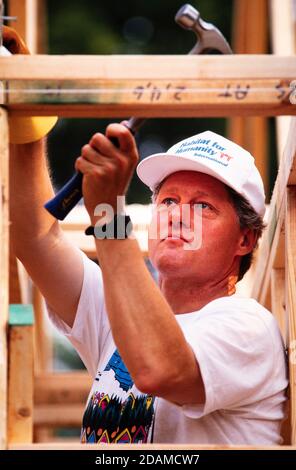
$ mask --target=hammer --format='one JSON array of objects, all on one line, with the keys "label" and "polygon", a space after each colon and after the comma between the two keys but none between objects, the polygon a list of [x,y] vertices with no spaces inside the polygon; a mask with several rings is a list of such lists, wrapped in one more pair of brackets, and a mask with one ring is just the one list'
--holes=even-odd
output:
[{"label": "hammer", "polygon": [[[178,11],[175,17],[175,21],[183,28],[193,31],[196,35],[197,41],[194,47],[188,54],[205,54],[210,53],[231,54],[232,51],[228,43],[220,31],[213,25],[202,20],[199,13],[194,7],[189,4],[184,4]],[[59,190],[55,197],[48,201],[44,206],[51,215],[62,221],[66,216],[79,201],[82,197],[82,179],[83,175],[77,171],[72,178]],[[134,135],[147,119],[144,118],[131,117],[125,125],[130,131]],[[112,143],[117,147],[119,147],[118,139],[111,139]]]}]

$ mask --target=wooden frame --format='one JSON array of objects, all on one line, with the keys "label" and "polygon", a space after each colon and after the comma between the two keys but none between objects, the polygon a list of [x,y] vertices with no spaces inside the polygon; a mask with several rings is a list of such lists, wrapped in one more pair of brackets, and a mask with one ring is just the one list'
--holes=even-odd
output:
[{"label": "wooden frame", "polygon": [[147,117],[188,117],[207,116],[252,115],[271,116],[287,114],[296,114],[296,108],[288,101],[291,92],[290,83],[295,78],[296,58],[276,57],[266,55],[204,56],[41,56],[14,56],[1,58],[0,81],[9,80],[9,94],[5,103],[12,114],[23,115],[29,114],[86,117],[119,117],[131,115]]},{"label": "wooden frame", "polygon": [[174,444],[173,445],[167,444],[113,444],[98,444],[95,446],[92,444],[54,443],[56,444],[48,443],[42,443],[40,444],[20,444],[16,445],[12,444],[8,446],[9,450],[80,450],[84,451],[89,450],[98,452],[98,456],[106,450],[111,450],[124,452],[133,450],[138,451],[160,450],[164,451],[175,450],[185,451],[194,450],[200,451],[223,450],[268,450],[272,451],[277,450],[283,451],[292,450],[296,451],[296,446],[250,446],[228,445],[212,445]]},{"label": "wooden frame", "polygon": [[296,443],[296,356],[295,352],[296,344],[296,285],[295,281],[296,279],[296,185],[288,187],[287,193],[287,202],[285,222],[286,240],[286,255],[285,259],[286,269],[286,300],[289,322],[289,342],[288,346],[289,362],[290,388],[291,426],[291,443],[295,445]]},{"label": "wooden frame", "polygon": [[45,39],[44,29],[46,28],[45,19],[45,15],[44,8],[45,10],[44,0],[9,0],[8,5],[8,14],[13,17],[17,17],[17,22],[13,24],[13,26],[25,41],[32,54],[44,52],[45,44]]},{"label": "wooden frame", "polygon": [[[293,13],[294,6],[293,5],[293,0],[269,0],[270,20],[270,25],[272,49],[273,54],[278,55],[283,55],[292,57],[295,56],[296,50],[296,30],[295,13]],[[277,146],[278,150],[278,158],[282,156],[287,138],[290,122],[290,118],[286,116],[279,116],[276,120]]]},{"label": "wooden frame", "polygon": [[34,363],[34,319],[33,310],[31,305],[15,304],[10,306],[9,313],[9,342],[8,407],[8,443],[14,443],[25,442],[30,443],[33,439],[33,385]]},{"label": "wooden frame", "polygon": [[279,268],[284,267],[283,242],[283,236],[284,234],[283,227],[285,212],[285,199],[287,186],[296,185],[296,119],[292,118],[288,139],[284,153],[280,163],[278,174],[275,184],[269,210],[269,223],[261,241],[260,248],[260,253],[256,265],[256,270],[254,276],[254,286],[252,295],[265,305],[272,268],[273,266]]},{"label": "wooden frame", "polygon": [[9,286],[8,281],[9,249],[8,191],[8,135],[7,112],[0,107],[0,197],[0,449],[6,448],[7,442],[7,434],[6,430],[7,422],[7,341],[6,335],[7,333],[8,311],[8,290]]},{"label": "wooden frame", "polygon": [[39,373],[34,380],[34,394],[35,398],[34,417],[34,425],[37,427],[75,427],[79,427],[83,413],[87,397],[93,381],[87,372],[75,371],[65,373],[47,373],[49,372]]},{"label": "wooden frame", "polygon": [[[264,305],[268,306],[270,290],[272,294],[272,306],[282,332],[284,341],[288,349],[290,385],[290,414],[291,422],[287,424],[290,428],[288,433],[292,444],[296,445],[296,360],[295,356],[296,322],[296,313],[295,309],[296,301],[295,281],[296,271],[295,267],[296,245],[295,233],[296,221],[295,215],[296,201],[295,189],[296,181],[296,118],[292,117],[288,138],[283,156],[280,161],[280,166],[270,205],[268,226],[262,240],[256,266],[252,296]],[[280,283],[275,285],[275,279]],[[283,282],[284,277],[286,282]]]},{"label": "wooden frame", "polygon": [[[289,84],[295,78],[296,57],[288,57],[259,55],[229,56],[17,56],[0,59],[0,80],[6,82],[6,90],[10,90],[4,104],[9,113],[17,115],[51,115],[83,117],[119,117],[131,115],[146,117],[247,116],[271,116],[296,115],[296,108],[289,100],[290,93]],[[282,160],[271,206],[269,227],[261,245],[254,282],[254,296],[266,304],[271,290],[271,302],[279,317],[283,333],[286,327],[283,318],[288,310],[290,331],[288,343],[291,349],[291,339],[295,338],[295,243],[295,212],[296,198],[294,188],[286,190],[287,185],[295,185],[296,131],[296,118],[293,118],[287,149]],[[6,336],[8,293],[8,157],[7,112],[0,108],[0,178],[2,197],[0,204],[0,243],[1,257],[0,276],[1,284],[0,355],[4,365],[0,369],[0,448],[7,448],[6,419],[6,398],[7,394],[6,373]],[[95,450],[93,446],[45,444],[39,445],[19,442],[31,440],[31,431],[24,435],[18,435],[16,439],[9,434],[9,449],[88,449]],[[295,364],[290,365],[292,414],[291,446],[270,446],[265,449],[296,449],[295,414]],[[187,446],[173,445],[177,449],[263,449],[258,446]],[[39,403],[36,410],[35,419],[41,426],[46,420],[50,404]],[[172,449],[167,445],[137,445],[135,449]],[[277,285],[280,281],[280,296],[275,296],[271,285]],[[43,386],[41,377],[36,380],[35,387],[40,390]],[[31,344],[32,336],[28,329],[26,343]],[[284,287],[284,269],[287,281],[286,294]],[[282,298],[286,299],[287,310],[283,308]],[[28,93],[29,87],[42,89]],[[16,419],[14,413],[9,413],[10,420]],[[58,400],[53,404],[59,413]],[[292,258],[284,255],[290,250]],[[112,449],[123,449],[112,444]],[[68,408],[70,419],[73,410]],[[11,1],[11,5],[16,4],[21,2]],[[125,449],[135,448],[126,445]],[[278,0],[272,2],[279,6]]]},{"label": "wooden frame", "polygon": [[[235,54],[266,54],[268,50],[268,0],[236,0],[233,5],[233,17],[236,19],[233,21],[232,44],[233,50]],[[251,116],[247,117],[237,116],[228,120],[227,132],[228,138],[244,148],[248,149],[251,154],[256,156],[256,164],[263,180],[265,191],[268,195],[269,189],[269,180],[267,154],[267,149],[268,143],[267,138],[268,132],[268,121],[265,117],[259,116]]]}]

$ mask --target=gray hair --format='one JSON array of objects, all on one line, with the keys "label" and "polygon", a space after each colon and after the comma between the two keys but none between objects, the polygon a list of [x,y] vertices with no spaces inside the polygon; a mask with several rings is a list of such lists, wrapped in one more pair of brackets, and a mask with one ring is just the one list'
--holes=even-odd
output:
[{"label": "gray hair", "polygon": [[253,259],[254,253],[258,245],[258,242],[261,236],[266,225],[263,220],[263,219],[253,208],[247,200],[233,189],[226,185],[225,186],[227,191],[229,195],[238,217],[241,230],[247,228],[253,231],[255,236],[255,244],[251,252],[241,257],[238,281],[240,281],[249,269],[252,263]]}]

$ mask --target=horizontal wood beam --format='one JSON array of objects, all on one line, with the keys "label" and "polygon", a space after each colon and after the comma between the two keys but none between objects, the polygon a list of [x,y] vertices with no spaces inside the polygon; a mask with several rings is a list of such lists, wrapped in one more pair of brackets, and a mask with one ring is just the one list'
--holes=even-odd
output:
[{"label": "horizontal wood beam", "polygon": [[196,99],[189,104],[180,103],[166,103],[140,104],[136,103],[130,104],[123,103],[115,104],[98,104],[100,103],[78,105],[76,104],[62,104],[57,105],[39,104],[11,105],[6,108],[15,116],[49,116],[54,115],[66,118],[125,118],[131,116],[146,118],[186,118],[209,117],[252,116],[264,116],[266,117],[290,115],[296,115],[296,106],[284,103],[262,103],[260,100],[256,103],[251,104],[246,102],[242,105],[230,100],[222,104],[218,102],[214,103],[207,102],[204,98],[202,103]]},{"label": "horizontal wood beam", "polygon": [[98,82],[92,84],[71,84],[47,82],[43,84],[40,81],[26,85],[25,81],[11,84],[9,95],[4,103],[13,115],[56,115],[66,117],[125,117],[131,115],[142,117],[167,117],[242,116],[271,116],[296,114],[296,106],[289,101],[289,95],[291,91],[287,83],[277,79],[254,80],[248,79],[238,81],[229,79],[217,80],[210,79],[201,81],[183,80],[152,81],[148,79],[144,81]]},{"label": "horizontal wood beam", "polygon": [[294,80],[296,71],[296,57],[291,57],[267,55],[251,55],[132,55],[84,55],[80,56],[70,55],[33,55],[29,56],[23,55],[18,55],[0,58],[0,80],[75,80],[112,80],[163,79],[182,80],[213,79],[266,79],[273,78]]},{"label": "horizontal wood beam", "polygon": [[88,394],[92,384],[92,379],[88,373],[80,371],[74,372],[73,371],[68,373],[41,373],[35,376],[34,385],[34,401],[36,405],[45,404],[77,403],[85,404]]},{"label": "horizontal wood beam", "polygon": [[33,415],[34,426],[38,426],[51,428],[62,427],[81,427],[83,415],[85,408],[85,404],[72,404],[68,405],[64,403],[60,404],[35,405]]},{"label": "horizontal wood beam", "polygon": [[283,114],[290,115],[296,114],[296,107],[288,100],[292,91],[290,84],[296,77],[296,57],[276,57],[269,55],[195,56],[130,56],[126,55],[114,56],[17,56],[0,58],[0,80],[7,81],[5,104],[12,113],[20,115],[32,114],[39,115],[56,114],[69,117],[124,117],[130,115],[149,117],[186,117],[209,116],[247,115],[271,116]]},{"label": "horizontal wood beam", "polygon": [[86,372],[82,371],[72,372],[66,373],[45,373],[39,374],[35,377],[34,386],[34,426],[51,428],[60,427],[80,427],[88,394],[91,387],[92,381],[91,376]]},{"label": "horizontal wood beam", "polygon": [[74,444],[52,443],[42,443],[38,444],[28,444],[10,445],[8,450],[90,450],[98,452],[108,450],[119,450],[123,452],[133,450],[137,451],[141,450],[145,451],[150,450],[206,450],[292,450],[296,451],[296,446],[254,446],[232,445],[219,445],[173,444],[125,444],[124,446],[121,444],[95,444]]}]

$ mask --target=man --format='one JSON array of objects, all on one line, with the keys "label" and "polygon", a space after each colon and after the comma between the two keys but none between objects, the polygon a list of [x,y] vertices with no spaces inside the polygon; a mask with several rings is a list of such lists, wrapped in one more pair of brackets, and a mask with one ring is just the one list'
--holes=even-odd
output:
[{"label": "man", "polygon": [[[77,159],[76,168],[83,173],[83,190],[84,200],[96,237],[96,247],[100,268],[66,240],[57,222],[44,209],[43,204],[54,196],[46,165],[45,144],[42,138],[56,122],[56,118],[10,118],[11,150],[11,236],[15,252],[45,297],[50,315],[58,328],[67,336],[79,353],[94,380],[83,419],[81,442],[149,442],[229,444],[280,444],[280,430],[287,383],[284,351],[279,331],[272,315],[252,299],[243,299],[234,295],[236,281],[241,278],[250,266],[252,254],[263,228],[264,196],[262,181],[250,155],[232,142],[208,131],[178,143],[165,154],[148,157],[138,165],[138,176],[153,189],[153,199],[156,205],[151,224],[149,246],[150,258],[159,274],[159,287],[155,284],[144,263],[138,244],[131,234],[125,238],[114,226],[114,220],[129,233],[130,229],[122,201],[138,160],[136,144],[130,132],[123,125],[115,124],[107,127],[106,135],[95,134]],[[29,53],[26,47],[15,31],[4,26],[3,33],[4,46],[12,53]],[[119,214],[109,225],[101,226],[105,222],[101,204]],[[119,149],[111,143],[110,138],[118,139]],[[105,233],[113,233],[114,237],[100,238]],[[121,196],[121,208],[117,204],[117,196]]]},{"label": "man", "polygon": [[[99,267],[66,241],[57,222],[43,209],[43,205],[53,194],[45,163],[44,150],[42,141],[12,148],[12,228],[15,251],[45,297],[52,320],[74,345],[94,380],[83,419],[81,437],[82,442],[148,442],[230,444],[275,444],[281,442],[280,433],[287,382],[284,348],[276,322],[272,315],[254,300],[234,295],[236,282],[249,267],[252,253],[263,228],[262,218],[265,210],[263,184],[250,154],[225,138],[208,131],[178,143],[165,154],[151,156],[140,163],[137,170],[140,178],[153,189],[156,206],[150,229],[149,251],[151,260],[159,274],[159,287],[153,280],[145,265],[137,241],[131,236],[101,238],[103,219],[100,204],[108,205],[117,213],[117,196],[124,196],[138,160],[137,148],[133,137],[123,125],[111,124],[105,134],[95,134],[83,148],[75,168],[82,172],[84,201],[94,229]],[[118,139],[119,149],[111,143],[110,137]],[[121,213],[117,222],[129,222]],[[162,228],[167,219],[167,232]]]}]

